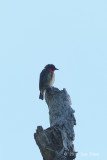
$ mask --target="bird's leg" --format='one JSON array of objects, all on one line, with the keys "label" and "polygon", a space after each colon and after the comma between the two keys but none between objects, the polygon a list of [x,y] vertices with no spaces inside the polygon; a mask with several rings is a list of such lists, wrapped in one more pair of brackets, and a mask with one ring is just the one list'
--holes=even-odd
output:
[{"label": "bird's leg", "polygon": [[52,88],[52,86],[48,86],[46,89],[47,92],[51,90]]}]

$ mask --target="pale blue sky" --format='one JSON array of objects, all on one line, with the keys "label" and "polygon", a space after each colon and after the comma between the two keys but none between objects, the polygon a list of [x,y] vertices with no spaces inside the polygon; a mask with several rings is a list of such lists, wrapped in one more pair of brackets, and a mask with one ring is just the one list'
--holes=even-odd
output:
[{"label": "pale blue sky", "polygon": [[49,123],[48,108],[45,102],[38,99],[39,93],[38,87],[39,79],[39,75],[44,66],[49,63],[53,63],[60,70],[56,72],[56,79],[54,86],[60,89],[66,88],[72,99],[72,108],[76,111],[75,116],[77,121],[77,125],[75,128],[75,142],[74,140],[75,149],[78,153],[76,160],[103,160],[107,159],[107,124],[106,126],[107,118],[107,38],[107,0],[66,0],[68,1],[60,0],[49,1],[45,0],[36,1],[34,0],[9,0],[0,1],[0,98],[1,96],[0,105],[0,160],[30,160],[42,160],[40,152],[34,140],[33,135],[38,125],[42,125],[45,128],[49,127]]}]

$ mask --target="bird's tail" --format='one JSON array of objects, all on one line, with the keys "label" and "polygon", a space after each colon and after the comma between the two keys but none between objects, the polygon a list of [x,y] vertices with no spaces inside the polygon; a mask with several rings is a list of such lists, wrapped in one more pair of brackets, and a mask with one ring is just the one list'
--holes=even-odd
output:
[{"label": "bird's tail", "polygon": [[43,100],[44,99],[44,95],[40,92],[39,99]]}]

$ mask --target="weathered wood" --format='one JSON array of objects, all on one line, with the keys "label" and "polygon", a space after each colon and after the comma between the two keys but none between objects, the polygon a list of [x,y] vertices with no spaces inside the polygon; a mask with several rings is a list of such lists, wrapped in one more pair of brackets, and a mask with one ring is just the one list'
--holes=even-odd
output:
[{"label": "weathered wood", "polygon": [[71,101],[70,97],[67,92],[66,89],[60,90],[56,88],[52,87],[50,88],[48,88],[45,95],[45,99],[49,109],[50,128],[43,130],[42,126],[38,126],[37,129],[36,133],[34,135],[35,140],[40,149],[41,153],[43,157],[43,160],[71,160],[75,159],[76,155],[77,152],[75,152],[73,142],[73,141],[75,137],[73,126],[76,125],[76,121],[74,115],[74,111],[71,107]]}]

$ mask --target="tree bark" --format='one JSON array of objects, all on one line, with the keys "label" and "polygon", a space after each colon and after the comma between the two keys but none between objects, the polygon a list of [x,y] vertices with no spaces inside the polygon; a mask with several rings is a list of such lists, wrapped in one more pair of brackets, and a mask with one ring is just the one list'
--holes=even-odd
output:
[{"label": "tree bark", "polygon": [[49,109],[49,113],[50,127],[45,130],[43,130],[42,126],[38,126],[36,132],[35,134],[34,132],[34,138],[40,150],[43,157],[43,160],[72,160],[76,158],[76,153],[74,149],[73,141],[75,137],[73,126],[76,125],[76,121],[74,116],[74,112],[75,112],[71,107],[71,101],[70,97],[67,92],[66,89],[60,90],[54,87],[50,87],[52,88],[48,88],[45,95],[45,99]]}]

